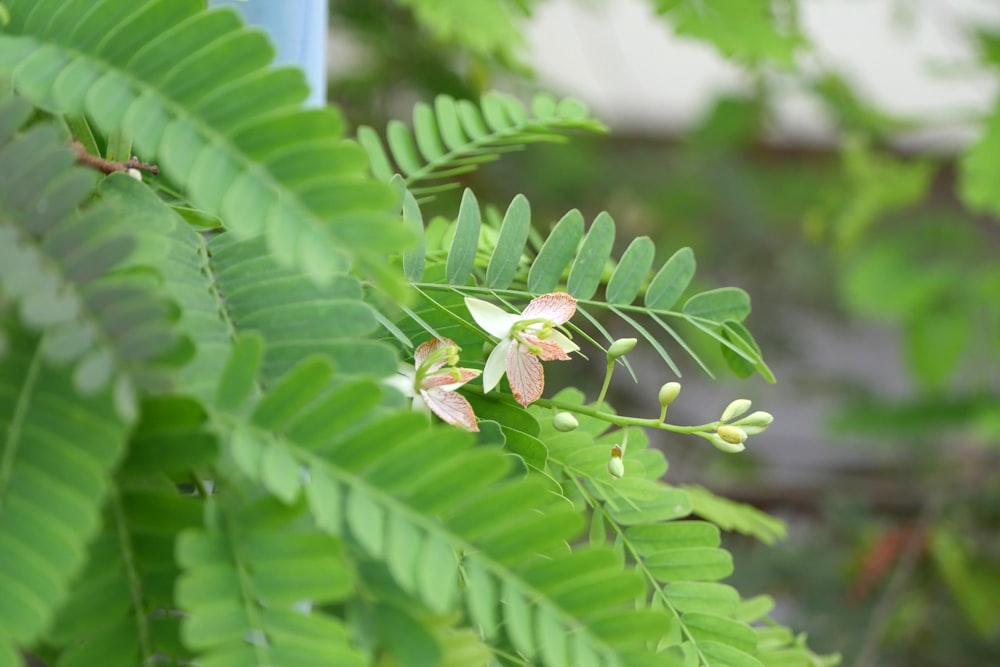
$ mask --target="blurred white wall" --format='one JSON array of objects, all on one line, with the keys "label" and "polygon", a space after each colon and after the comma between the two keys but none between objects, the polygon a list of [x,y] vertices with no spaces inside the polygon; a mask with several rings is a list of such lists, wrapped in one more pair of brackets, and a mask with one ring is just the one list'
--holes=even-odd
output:
[{"label": "blurred white wall", "polygon": [[[976,53],[965,26],[983,22],[1000,27],[1000,0],[801,0],[800,20],[818,55],[802,62],[809,69],[819,61],[833,67],[856,85],[857,89],[882,110],[909,118],[949,121],[933,132],[916,132],[900,138],[901,143],[916,148],[948,152],[961,147],[975,135],[974,121],[991,111],[998,88],[996,76],[976,66]],[[544,89],[580,97],[617,130],[645,132],[675,132],[693,124],[720,92],[742,90],[748,85],[741,72],[715,53],[713,48],[695,40],[674,36],[666,20],[653,14],[650,0],[552,0],[541,4],[528,26],[528,61],[535,65]],[[775,110],[778,122],[773,140],[783,143],[827,143],[833,135],[822,109],[794,80],[782,78],[783,95]]]}]

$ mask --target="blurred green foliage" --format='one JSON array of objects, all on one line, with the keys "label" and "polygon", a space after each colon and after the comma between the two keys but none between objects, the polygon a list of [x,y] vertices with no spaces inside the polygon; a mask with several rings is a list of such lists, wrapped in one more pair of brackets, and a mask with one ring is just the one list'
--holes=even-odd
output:
[{"label": "blurred green foliage", "polygon": [[[814,498],[803,529],[784,548],[763,550],[736,574],[741,586],[786,584],[788,611],[819,643],[866,664],[933,666],[1000,663],[1000,490],[990,476],[1000,453],[1000,226],[1000,108],[982,123],[982,134],[960,155],[908,155],[891,148],[897,133],[934,123],[893,117],[859,93],[842,74],[809,58],[810,43],[799,26],[795,0],[649,0],[677,36],[703,41],[751,75],[747,96],[722,96],[693,130],[671,137],[621,136],[575,140],[569,147],[539,147],[486,168],[475,186],[500,201],[527,190],[538,217],[554,221],[570,207],[579,207],[587,218],[607,208],[625,232],[652,235],[659,245],[697,247],[701,274],[714,282],[738,273],[756,295],[754,321],[765,351],[779,355],[790,333],[771,320],[777,305],[826,313],[835,320],[891,328],[908,379],[905,394],[888,397],[855,382],[830,383],[831,398],[841,406],[827,419],[832,432],[865,439],[879,455],[893,451],[908,464],[897,471],[872,468],[868,475],[912,492],[901,506],[888,509],[867,496],[868,481],[847,478],[845,498]],[[530,90],[529,73],[514,51],[491,50],[489,36],[463,35],[430,9],[448,3],[339,0],[332,3],[334,19],[365,49],[365,65],[333,81],[333,97],[349,106],[388,108],[394,96],[426,98],[428,89],[467,98],[498,81],[511,90]],[[795,81],[822,105],[841,134],[835,149],[773,147],[764,143],[776,89],[772,70]],[[1000,32],[975,24],[966,26],[986,69],[1000,66]],[[898,543],[898,554],[877,551],[910,528],[918,538]],[[537,3],[508,7],[516,22]],[[470,3],[468,11],[495,9],[499,1]],[[887,562],[873,570],[872,559],[881,554]],[[440,205],[454,210],[455,202],[443,196]],[[379,91],[362,100],[357,91]]]}]

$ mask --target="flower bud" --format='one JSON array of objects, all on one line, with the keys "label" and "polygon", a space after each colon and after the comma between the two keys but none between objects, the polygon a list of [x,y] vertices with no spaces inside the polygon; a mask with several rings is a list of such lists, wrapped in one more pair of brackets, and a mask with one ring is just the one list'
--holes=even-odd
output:
[{"label": "flower bud", "polygon": [[747,433],[740,427],[729,425],[724,425],[717,428],[716,433],[721,439],[730,444],[741,445],[747,438]]},{"label": "flower bud", "polygon": [[552,423],[554,428],[558,431],[563,432],[567,432],[575,430],[579,425],[578,421],[573,414],[566,412],[558,412],[553,418]]},{"label": "flower bud", "polygon": [[620,338],[613,342],[607,351],[607,357],[608,361],[612,361],[628,353],[634,349],[637,343],[637,339],[633,338]]},{"label": "flower bud", "polygon": [[711,434],[708,438],[711,443],[718,449],[726,453],[739,453],[745,450],[745,446],[741,443],[731,443],[724,440],[717,434]]},{"label": "flower bud", "polygon": [[488,357],[493,350],[495,349],[496,345],[494,342],[488,340],[483,343],[482,348],[482,352],[484,357]]},{"label": "flower bud", "polygon": [[727,406],[720,417],[720,421],[728,421],[744,414],[751,408],[751,401],[747,399],[736,399]]},{"label": "flower bud", "polygon": [[660,388],[658,396],[659,402],[662,407],[666,407],[676,399],[680,392],[682,386],[677,382],[670,382],[665,384]]},{"label": "flower bud", "polygon": [[773,422],[773,415],[764,411],[756,411],[733,424],[739,426],[748,436],[760,434]]},{"label": "flower bud", "polygon": [[616,480],[621,478],[624,476],[623,451],[621,447],[617,444],[612,447],[610,460],[609,460],[607,468],[610,476]]}]

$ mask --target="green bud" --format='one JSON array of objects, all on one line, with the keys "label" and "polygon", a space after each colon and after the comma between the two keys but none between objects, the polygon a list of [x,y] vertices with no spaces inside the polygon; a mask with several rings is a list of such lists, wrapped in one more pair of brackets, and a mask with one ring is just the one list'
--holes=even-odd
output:
[{"label": "green bud", "polygon": [[575,430],[579,425],[578,421],[573,414],[566,412],[559,412],[553,417],[552,424],[555,429],[561,432],[567,432]]},{"label": "green bud", "polygon": [[711,434],[708,438],[711,443],[718,449],[726,453],[739,453],[745,450],[745,445],[741,443],[732,443],[728,442],[716,434]]},{"label": "green bud", "polygon": [[734,423],[742,429],[748,436],[757,435],[766,430],[769,425],[773,422],[773,415],[764,411],[757,411]]},{"label": "green bud", "polygon": [[628,353],[634,349],[637,343],[637,339],[633,338],[620,338],[613,342],[607,351],[607,360],[612,361]]},{"label": "green bud", "polygon": [[672,403],[677,397],[681,390],[681,385],[677,382],[670,382],[665,384],[660,388],[658,396],[659,402],[662,407],[665,407]]},{"label": "green bud", "polygon": [[747,438],[747,433],[740,427],[729,425],[724,425],[717,428],[716,433],[721,439],[730,444],[741,445]]},{"label": "green bud", "polygon": [[725,422],[745,414],[751,408],[751,401],[747,399],[736,399],[727,406],[721,415],[720,420]]},{"label": "green bud", "polygon": [[493,350],[495,349],[496,345],[491,341],[488,340],[483,343],[482,349],[483,357],[488,357]]}]

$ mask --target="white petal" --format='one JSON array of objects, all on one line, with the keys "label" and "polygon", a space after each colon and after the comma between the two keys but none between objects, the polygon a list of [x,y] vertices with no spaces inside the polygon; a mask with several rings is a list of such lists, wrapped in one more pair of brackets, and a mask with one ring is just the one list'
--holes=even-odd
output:
[{"label": "white petal", "polygon": [[484,392],[488,392],[495,388],[502,378],[506,370],[505,366],[506,362],[507,351],[512,343],[509,339],[505,339],[498,344],[491,353],[486,362],[483,374],[483,382]]},{"label": "white petal", "polygon": [[396,373],[382,380],[384,384],[397,390],[407,397],[413,397],[415,393],[414,389],[415,371],[414,367],[404,363],[400,363]]},{"label": "white petal", "polygon": [[576,351],[580,349],[579,346],[566,336],[557,331],[553,331],[550,340],[556,343],[563,351],[567,353]]},{"label": "white petal", "polygon": [[508,337],[512,324],[517,321],[518,316],[507,312],[493,304],[482,300],[470,297],[465,297],[465,304],[471,315],[478,325],[490,335],[502,339]]}]

